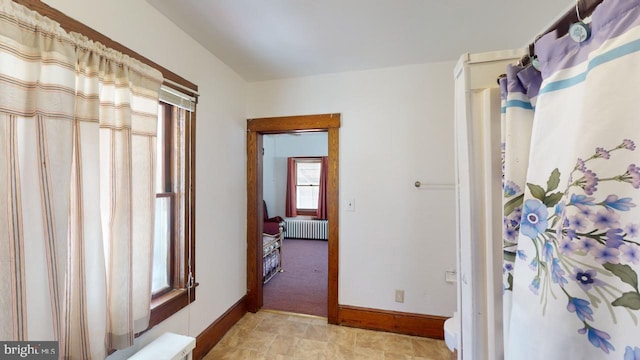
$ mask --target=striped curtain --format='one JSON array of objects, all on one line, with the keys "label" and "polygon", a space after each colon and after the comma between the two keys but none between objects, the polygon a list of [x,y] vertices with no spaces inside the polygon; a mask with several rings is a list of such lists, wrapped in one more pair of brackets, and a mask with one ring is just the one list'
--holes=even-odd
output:
[{"label": "striped curtain", "polygon": [[151,247],[153,234],[155,135],[160,73],[136,61],[76,34],[64,32],[57,24],[8,0],[0,0],[0,200],[4,211],[0,211],[0,272],[4,275],[0,283],[0,338],[4,340],[59,340],[61,358],[82,359],[106,357],[107,350],[127,347],[132,344],[134,334],[147,326],[149,316]]},{"label": "striped curtain", "polygon": [[158,102],[160,85],[162,81],[160,73],[127,56],[90,41],[81,35],[72,34],[76,47],[77,62],[76,101],[78,168],[89,187],[96,183],[94,176],[99,175],[100,192],[90,193],[92,203],[99,204],[106,261],[108,332],[108,345],[110,349],[122,349],[133,344],[134,334],[147,328],[150,314],[151,272],[151,261],[153,245],[155,197],[155,157]]}]

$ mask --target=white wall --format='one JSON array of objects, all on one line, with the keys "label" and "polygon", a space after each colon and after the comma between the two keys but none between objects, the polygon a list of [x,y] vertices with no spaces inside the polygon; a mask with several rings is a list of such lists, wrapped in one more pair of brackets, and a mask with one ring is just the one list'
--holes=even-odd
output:
[{"label": "white wall", "polygon": [[[444,270],[455,270],[455,211],[453,190],[416,189],[414,181],[435,184],[454,184],[453,105],[453,62],[428,64],[253,83],[249,84],[248,118],[327,113],[341,113],[340,146],[340,227],[339,304],[434,315],[451,316],[456,307],[455,285],[444,281]],[[405,303],[394,302],[395,289],[405,289]],[[345,211],[345,202],[351,198],[355,199],[355,212]]]},{"label": "white wall", "polygon": [[305,133],[293,135],[287,134],[265,135],[263,139],[264,154],[263,161],[263,197],[267,204],[270,218],[277,215],[284,217],[285,213],[287,169],[287,158],[292,157],[315,156],[328,156],[328,136],[326,132],[318,133]]},{"label": "white wall", "polygon": [[[453,183],[453,63],[440,63],[248,84],[143,0],[44,0],[44,2],[199,85],[200,98],[197,123],[197,225],[196,232],[198,293],[196,302],[138,338],[134,348],[114,353],[109,359],[124,358],[165,331],[169,331],[196,336],[246,293],[246,153],[245,140],[246,118],[339,112],[343,115],[340,136],[340,277],[339,300],[340,304],[448,316],[455,310],[455,287],[444,282],[444,270],[455,269],[453,191],[418,190],[412,186],[416,180],[428,183]],[[405,304],[394,303],[394,289],[405,289]],[[343,205],[348,198],[356,198],[356,212],[346,212]]]},{"label": "white wall", "polygon": [[201,94],[197,110],[196,154],[197,184],[196,214],[197,218],[196,239],[197,256],[196,279],[199,283],[196,302],[137,339],[135,348],[116,352],[109,359],[124,358],[128,355],[164,332],[169,331],[196,336],[243,296],[246,292],[246,164],[245,147],[246,125],[245,106],[246,84],[242,79],[143,0],[44,0],[44,2],[198,85]]}]

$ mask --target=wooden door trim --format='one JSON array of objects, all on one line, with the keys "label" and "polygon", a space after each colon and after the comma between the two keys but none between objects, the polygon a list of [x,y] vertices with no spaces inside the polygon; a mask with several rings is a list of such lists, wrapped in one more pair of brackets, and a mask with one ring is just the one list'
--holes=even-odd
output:
[{"label": "wooden door trim", "polygon": [[262,306],[263,293],[262,280],[260,276],[262,267],[262,251],[258,245],[261,240],[262,229],[263,223],[258,219],[263,219],[263,209],[257,205],[263,200],[262,187],[258,170],[262,168],[262,152],[257,150],[262,148],[262,135],[252,131],[248,131],[247,134],[247,310],[253,312],[257,312]]},{"label": "wooden door trim", "polygon": [[248,130],[264,134],[271,134],[297,132],[326,131],[330,128],[340,128],[340,114],[321,114],[319,115],[311,115],[263,118],[248,119]]},{"label": "wooden door trim", "polygon": [[263,295],[261,270],[262,266],[262,255],[261,238],[263,213],[262,206],[263,195],[262,190],[262,138],[264,134],[272,134],[298,132],[326,131],[328,135],[328,160],[329,164],[327,190],[328,203],[332,205],[328,206],[328,290],[327,294],[328,306],[328,322],[332,324],[338,324],[338,293],[339,229],[339,138],[340,114],[321,114],[313,115],[247,119],[247,310],[253,312],[259,311],[263,304]]}]

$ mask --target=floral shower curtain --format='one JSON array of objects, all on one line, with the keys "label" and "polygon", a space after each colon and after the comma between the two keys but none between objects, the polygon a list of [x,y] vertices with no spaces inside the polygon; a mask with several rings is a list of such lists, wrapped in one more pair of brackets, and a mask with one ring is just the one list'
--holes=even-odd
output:
[{"label": "floral shower curtain", "polygon": [[[512,283],[506,282],[512,293],[508,335],[505,339],[505,358],[513,359],[640,359],[640,294],[638,282],[640,267],[640,157],[636,145],[640,139],[640,65],[640,0],[605,0],[592,14],[590,39],[578,44],[565,36],[557,40],[552,32],[536,42],[542,80],[535,105],[525,185],[516,184],[524,193],[517,237],[508,243],[516,247],[515,254],[505,260],[513,260]],[[517,188],[511,186],[508,172],[505,176],[505,192],[516,196]],[[511,221],[506,221],[505,234],[509,234]],[[504,165],[510,164],[508,146]]]},{"label": "floral shower curtain", "polygon": [[133,342],[134,334],[146,328],[149,316],[151,247],[153,232],[155,138],[159,87],[163,79],[159,72],[77,34],[65,32],[58,24],[9,0],[0,0],[0,203],[0,327],[0,340],[59,340],[60,359],[104,359],[110,349],[128,348]]},{"label": "floral shower curtain", "polygon": [[510,314],[513,286],[513,272],[515,259],[518,254],[517,247],[524,192],[526,188],[526,179],[531,135],[536,99],[541,80],[540,73],[529,65],[525,67],[513,65],[507,68],[506,76],[500,79],[500,83],[502,103],[502,144],[504,225],[503,238],[503,254],[504,258],[503,269],[503,304],[504,342],[508,344]]}]

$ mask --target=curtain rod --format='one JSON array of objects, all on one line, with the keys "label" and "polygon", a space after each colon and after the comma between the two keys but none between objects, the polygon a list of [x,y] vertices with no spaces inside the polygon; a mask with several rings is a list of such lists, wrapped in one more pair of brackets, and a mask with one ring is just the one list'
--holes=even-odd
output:
[{"label": "curtain rod", "polygon": [[558,38],[568,33],[570,25],[579,21],[577,11],[579,11],[580,17],[583,19],[591,15],[597,6],[605,0],[576,0],[576,6],[570,9],[547,29],[544,32],[537,36],[533,43],[530,44],[528,54],[522,57],[519,64],[524,65],[529,64],[531,58],[535,53],[534,47],[537,40],[543,36],[556,30]]},{"label": "curtain rod", "polygon": [[12,0],[16,3],[47,17],[56,22],[66,31],[79,33],[87,37],[91,40],[95,41],[140,61],[162,72],[164,78],[164,82],[169,86],[175,84],[179,84],[183,89],[188,89],[191,95],[197,95],[198,90],[198,86],[178,75],[130,49],[88,26],[74,19],[45,3],[41,0]]},{"label": "curtain rod", "polygon": [[[553,31],[558,31],[558,37],[562,36],[568,33],[570,25],[579,21],[577,12],[576,11],[576,7],[572,7],[572,8],[554,23],[544,32],[538,36],[538,38],[547,34]],[[591,15],[592,13],[599,4],[603,2],[603,0],[577,0],[577,9],[579,12],[581,18],[585,18]]]}]

